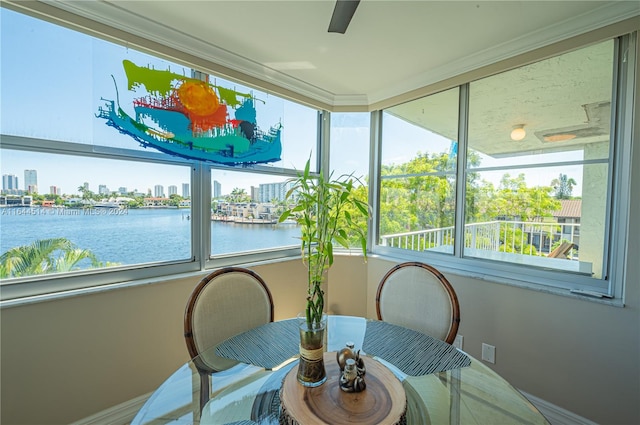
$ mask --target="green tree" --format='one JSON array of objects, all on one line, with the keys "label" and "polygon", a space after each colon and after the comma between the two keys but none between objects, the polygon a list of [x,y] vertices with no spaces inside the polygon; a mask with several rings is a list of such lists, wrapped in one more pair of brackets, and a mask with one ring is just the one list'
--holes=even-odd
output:
[{"label": "green tree", "polygon": [[99,200],[100,196],[96,194],[92,191],[88,189],[83,185],[80,185],[77,190],[81,193],[81,197],[86,205],[90,200]]},{"label": "green tree", "polygon": [[[396,178],[384,178],[381,190],[382,206],[392,216],[387,216],[389,228],[383,230],[383,233],[393,233],[399,231],[406,231],[421,230],[436,227],[447,227],[453,225],[455,208],[455,179],[450,166],[449,153],[423,154],[419,153],[416,157],[404,164],[383,166],[382,175],[386,177],[397,176]],[[393,222],[402,224],[400,226],[391,225]],[[385,211],[381,211],[381,216],[385,216]]]},{"label": "green tree", "polygon": [[558,178],[551,180],[551,186],[553,189],[554,195],[556,199],[571,199],[572,192],[573,188],[577,183],[575,179],[569,177],[565,174],[561,173]]},{"label": "green tree", "polygon": [[90,250],[78,248],[66,238],[54,238],[50,239],[38,240],[29,245],[11,248],[0,256],[0,278],[9,278],[70,271],[79,268],[78,264],[83,260],[88,259],[93,267],[99,267],[101,264]]},{"label": "green tree", "polygon": [[231,203],[242,203],[249,202],[251,201],[251,197],[246,193],[245,189],[235,187],[232,191],[231,194],[226,196],[226,200]]},{"label": "green tree", "polygon": [[492,189],[493,185],[487,184],[478,191],[479,211],[482,212],[478,215],[479,221],[486,221],[498,219],[505,219],[519,221],[530,221],[544,217],[552,217],[552,212],[560,208],[560,203],[550,195],[552,188],[547,186],[527,187],[524,174],[519,174],[516,178],[507,173],[503,176],[497,189]]},{"label": "green tree", "polygon": [[[406,163],[398,165],[387,165],[382,167],[382,179],[380,191],[380,231],[383,235],[452,227],[455,221],[455,171],[447,153],[420,154]],[[524,173],[514,177],[508,174],[504,174],[498,186],[481,178],[481,173],[467,172],[465,203],[465,223],[475,223],[498,220],[519,221],[532,221],[551,216],[553,211],[560,208],[560,203],[551,196],[552,187],[548,186],[527,187]],[[524,252],[535,254],[535,249],[522,240],[523,232],[518,230],[500,232],[501,250]],[[424,240],[417,238],[411,241],[412,246],[407,248],[419,250],[429,248]],[[472,168],[480,164],[480,157],[471,151],[467,159],[467,165]],[[431,244],[448,244],[453,241],[440,240]]]},{"label": "green tree", "polygon": [[183,197],[177,194],[173,194],[169,196],[169,200],[168,203],[169,205],[178,207],[180,206],[180,202],[184,199]]}]

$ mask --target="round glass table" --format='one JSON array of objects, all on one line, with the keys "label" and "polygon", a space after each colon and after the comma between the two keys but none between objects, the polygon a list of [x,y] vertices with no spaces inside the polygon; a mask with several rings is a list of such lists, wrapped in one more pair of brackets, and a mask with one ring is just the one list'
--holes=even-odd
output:
[{"label": "round glass table", "polygon": [[[407,424],[548,424],[547,420],[532,404],[504,379],[473,357],[443,342],[417,332],[383,322],[348,316],[329,316],[327,331],[326,352],[339,351],[348,342],[353,342],[366,364],[373,362],[389,369],[400,382],[405,394]],[[134,418],[132,425],[155,424],[279,424],[281,419],[280,391],[287,374],[297,366],[298,336],[295,320],[285,320],[268,324],[229,339],[201,354],[202,359],[196,358],[180,367],[150,397]],[[212,374],[202,370],[203,361],[213,358],[237,361],[235,365],[223,371]],[[301,386],[299,391],[308,391]]]}]

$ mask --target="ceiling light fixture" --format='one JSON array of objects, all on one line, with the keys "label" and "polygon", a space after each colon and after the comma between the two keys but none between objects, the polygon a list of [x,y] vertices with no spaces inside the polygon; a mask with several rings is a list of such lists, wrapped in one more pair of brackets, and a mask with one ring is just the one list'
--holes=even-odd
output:
[{"label": "ceiling light fixture", "polygon": [[510,135],[511,139],[515,141],[519,141],[523,139],[526,135],[526,133],[524,129],[524,124],[520,124],[514,126],[512,131]]}]

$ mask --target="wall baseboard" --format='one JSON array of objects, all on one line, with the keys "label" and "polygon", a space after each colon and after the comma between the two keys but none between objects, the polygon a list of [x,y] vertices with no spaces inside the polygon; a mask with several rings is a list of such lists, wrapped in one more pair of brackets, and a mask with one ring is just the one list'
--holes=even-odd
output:
[{"label": "wall baseboard", "polygon": [[596,423],[558,406],[520,390],[521,394],[527,398],[545,417],[549,421],[551,425],[598,425]]},{"label": "wall baseboard", "polygon": [[70,425],[129,425],[137,413],[152,394],[153,393],[148,393],[127,401],[118,405],[109,408],[90,416],[73,423]]}]

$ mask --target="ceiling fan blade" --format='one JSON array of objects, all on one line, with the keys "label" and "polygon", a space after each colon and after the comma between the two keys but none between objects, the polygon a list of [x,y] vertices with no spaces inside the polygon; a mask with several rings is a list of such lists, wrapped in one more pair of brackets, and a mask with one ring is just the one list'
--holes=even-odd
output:
[{"label": "ceiling fan blade", "polygon": [[332,17],[329,25],[328,32],[331,32],[344,34],[361,0],[337,0],[334,9]]}]

